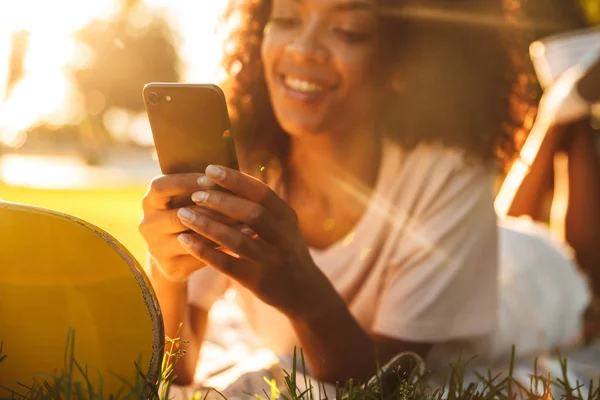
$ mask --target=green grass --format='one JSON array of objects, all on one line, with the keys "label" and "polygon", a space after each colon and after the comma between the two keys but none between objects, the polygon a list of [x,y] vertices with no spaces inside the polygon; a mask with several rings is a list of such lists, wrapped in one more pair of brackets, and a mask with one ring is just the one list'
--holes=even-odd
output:
[{"label": "green grass", "polygon": [[118,240],[140,261],[145,259],[146,246],[137,229],[138,223],[141,216],[141,200],[145,190],[144,186],[112,189],[78,190],[42,190],[12,187],[0,183],[0,200],[35,205],[63,212],[78,217],[99,227],[106,231]]},{"label": "green grass", "polygon": [[[514,378],[512,363],[508,374],[478,374],[477,382],[463,385],[463,375],[467,364],[458,362],[439,388],[427,385],[427,373],[421,375],[416,364],[406,364],[401,361],[378,371],[366,384],[351,380],[343,384],[336,385],[335,399],[344,400],[517,400],[585,400],[600,399],[600,390],[596,382],[590,380],[588,396],[583,395],[580,382],[570,382],[567,376],[567,361],[561,357],[562,377],[547,377],[534,371],[528,388]],[[23,386],[26,392],[18,394],[13,392],[8,399],[31,400],[104,400],[170,400],[169,388],[175,379],[174,366],[185,353],[183,348],[187,343],[178,338],[165,338],[168,350],[162,364],[161,371],[156,381],[148,379],[135,363],[138,374],[135,382],[124,382],[123,388],[114,394],[103,393],[102,386],[93,387],[88,378],[87,368],[81,366],[74,358],[74,332],[69,332],[66,349],[65,365],[58,376],[47,376],[43,382],[36,382],[30,387]],[[301,350],[299,361],[295,352],[292,372],[284,371],[284,381],[280,382],[266,378],[267,387],[263,393],[237,393],[234,398],[253,398],[257,400],[329,400],[325,393],[312,385],[296,368],[299,362],[304,367],[304,357]],[[215,390],[191,392],[184,400],[197,400],[212,399],[227,400],[226,396]],[[401,365],[412,366],[414,373],[409,369],[397,368]],[[0,364],[4,357],[0,340]],[[304,381],[303,390],[299,389],[299,380]]]}]

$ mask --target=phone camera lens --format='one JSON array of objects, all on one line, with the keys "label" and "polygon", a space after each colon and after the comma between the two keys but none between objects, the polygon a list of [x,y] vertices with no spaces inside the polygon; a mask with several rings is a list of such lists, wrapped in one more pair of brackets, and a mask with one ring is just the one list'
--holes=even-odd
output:
[{"label": "phone camera lens", "polygon": [[147,98],[149,103],[154,105],[159,103],[160,99],[160,96],[155,92],[150,92],[149,94],[148,92]]}]

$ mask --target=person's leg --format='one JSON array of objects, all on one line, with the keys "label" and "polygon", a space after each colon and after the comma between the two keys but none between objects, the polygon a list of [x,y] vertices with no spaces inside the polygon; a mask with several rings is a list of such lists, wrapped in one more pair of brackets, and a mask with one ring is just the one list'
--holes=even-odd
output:
[{"label": "person's leg", "polygon": [[549,132],[530,170],[518,191],[509,212],[510,216],[530,215],[534,220],[540,220],[544,196],[552,188],[554,155],[560,151],[565,151],[568,157],[569,173],[569,199],[566,214],[565,228],[566,240],[574,250],[579,264],[589,275],[596,293],[600,293],[600,158],[595,137],[596,133],[592,129],[588,120],[583,120],[565,127],[557,127]]},{"label": "person's leg", "polygon": [[553,180],[554,158],[557,152],[566,152],[568,159],[569,198],[565,219],[565,239],[573,249],[578,264],[588,277],[591,288],[595,294],[584,318],[584,337],[588,340],[596,338],[600,335],[600,155],[594,133],[587,120],[565,127],[555,128],[549,133],[528,174],[517,193],[508,215],[517,217],[524,215],[530,216],[535,220],[542,220],[544,196],[552,189]]},{"label": "person's leg", "polygon": [[582,121],[574,126],[568,133],[568,144],[567,151],[569,163],[569,202],[566,214],[565,228],[566,240],[575,251],[577,260],[582,269],[587,273],[595,293],[600,295],[600,155],[595,135],[597,135],[590,126],[589,121]]},{"label": "person's leg", "polygon": [[[569,202],[566,219],[566,229],[567,241],[574,247],[580,248],[582,253],[582,267],[590,265],[588,254],[593,253],[590,249],[600,243],[600,158],[594,132],[587,120],[572,124],[567,127],[555,127],[548,134],[529,172],[517,192],[508,214],[516,217],[524,215],[530,216],[535,220],[540,220],[545,195],[552,189],[553,181],[554,157],[557,152],[563,151],[567,153],[569,161]],[[598,265],[600,259],[592,257]]]},{"label": "person's leg", "polygon": [[564,147],[565,127],[554,127],[548,132],[532,165],[529,172],[522,182],[516,193],[507,215],[513,217],[529,216],[536,221],[544,221],[544,204],[548,194],[552,191],[554,176],[554,155]]}]

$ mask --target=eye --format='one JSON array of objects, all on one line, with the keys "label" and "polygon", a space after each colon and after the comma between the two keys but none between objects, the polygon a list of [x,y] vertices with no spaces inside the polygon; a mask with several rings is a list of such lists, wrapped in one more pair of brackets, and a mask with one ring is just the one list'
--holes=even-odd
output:
[{"label": "eye", "polygon": [[371,34],[367,33],[363,33],[339,28],[334,28],[334,32],[345,41],[349,43],[358,43],[367,41],[371,38]]},{"label": "eye", "polygon": [[270,22],[271,23],[281,28],[286,29],[290,29],[298,26],[301,22],[299,18],[293,17],[281,17],[273,16],[275,17],[271,17]]}]

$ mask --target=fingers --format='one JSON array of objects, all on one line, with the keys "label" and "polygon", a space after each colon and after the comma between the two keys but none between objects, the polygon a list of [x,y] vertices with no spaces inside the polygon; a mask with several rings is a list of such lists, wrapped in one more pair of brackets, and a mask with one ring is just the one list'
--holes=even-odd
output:
[{"label": "fingers", "polygon": [[[164,262],[164,260],[168,260],[178,256],[189,254],[186,250],[182,248],[180,243],[178,242],[177,237],[180,233],[176,233],[178,234],[166,235],[160,238],[160,240],[154,243],[148,243],[148,250],[151,255],[157,260]],[[194,234],[191,231],[190,234]]]},{"label": "fingers", "polygon": [[251,282],[254,271],[253,265],[246,259],[236,258],[221,251],[206,246],[196,239],[192,235],[182,234],[178,238],[183,248],[196,259],[204,263],[229,276],[242,284],[246,284]]},{"label": "fingers", "polygon": [[211,210],[217,214],[226,216],[231,219],[242,222],[253,229],[260,236],[269,242],[273,243],[277,243],[279,238],[283,236],[280,225],[264,206],[234,195],[219,191],[212,191],[208,190],[194,193],[192,196],[192,200],[202,207]]},{"label": "fingers", "polygon": [[[169,209],[156,213],[152,213],[149,215],[144,215],[139,226],[140,231],[144,237],[151,237],[152,233],[156,233],[160,232],[161,235],[168,235],[177,233],[181,233],[189,229],[182,224],[178,214],[178,209]],[[203,208],[196,206],[188,207],[198,214],[205,215],[213,219],[226,224],[233,224],[235,221],[231,218],[225,215],[217,213],[209,209]]]},{"label": "fingers", "polygon": [[187,174],[176,174],[159,176],[152,180],[144,197],[143,204],[145,211],[154,210],[165,210],[170,208],[169,205],[172,198],[179,195],[189,195],[198,190],[199,187],[209,189],[215,187],[215,183],[206,178],[200,179],[205,175],[198,173],[189,173]]},{"label": "fingers", "polygon": [[180,209],[178,214],[182,222],[186,227],[199,234],[215,242],[231,252],[244,258],[256,261],[264,260],[265,256],[268,252],[267,244],[262,241],[256,240],[239,230],[188,209]]},{"label": "fingers", "polygon": [[293,211],[286,202],[281,199],[278,195],[265,184],[259,180],[255,178],[236,170],[220,166],[209,165],[205,171],[208,178],[220,186],[243,198],[262,205],[277,218],[288,218],[293,216]]}]

